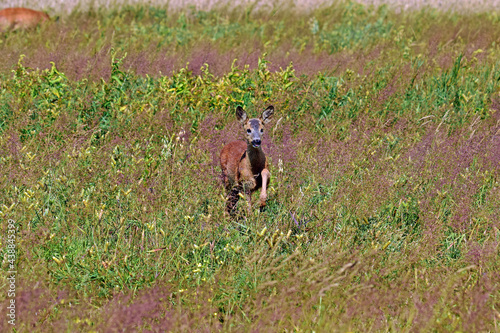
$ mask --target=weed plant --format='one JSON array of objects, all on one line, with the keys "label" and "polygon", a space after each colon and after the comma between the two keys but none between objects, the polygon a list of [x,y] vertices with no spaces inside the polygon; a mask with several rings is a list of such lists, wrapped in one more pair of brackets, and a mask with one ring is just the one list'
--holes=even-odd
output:
[{"label": "weed plant", "polygon": [[[499,267],[500,175],[500,34],[498,13],[457,14],[429,10],[396,13],[383,6],[376,8],[345,2],[304,13],[290,9],[220,8],[205,12],[192,9],[171,13],[156,7],[126,7],[119,10],[76,11],[56,22],[33,30],[4,33],[0,40],[0,51],[4,60],[0,66],[0,211],[3,235],[7,235],[7,219],[15,220],[17,228],[17,331],[295,331],[495,331],[500,320]],[[240,104],[254,117],[270,103],[276,107],[275,117],[267,131],[263,146],[270,160],[272,176],[266,212],[248,214],[241,204],[236,219],[226,217],[218,155],[224,144],[243,136],[233,113]],[[6,238],[2,239],[2,280],[7,273]],[[5,310],[8,300],[5,292],[0,293],[1,308]],[[5,318],[0,321],[1,331],[11,329]]]}]

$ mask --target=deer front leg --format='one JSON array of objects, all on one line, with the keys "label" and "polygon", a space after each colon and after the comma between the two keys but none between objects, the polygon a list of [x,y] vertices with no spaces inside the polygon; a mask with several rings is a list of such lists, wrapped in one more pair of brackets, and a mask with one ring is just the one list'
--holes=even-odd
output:
[{"label": "deer front leg", "polygon": [[262,181],[262,186],[260,196],[260,210],[262,211],[266,205],[267,193],[267,187],[269,183],[270,177],[270,173],[266,167],[265,169],[263,169],[261,173]]},{"label": "deer front leg", "polygon": [[252,201],[251,197],[254,189],[256,185],[255,181],[253,178],[250,180],[246,180],[248,181],[243,182],[242,187],[242,192],[241,192],[245,197],[248,205],[247,208],[248,213],[249,217],[251,215],[252,207]]}]

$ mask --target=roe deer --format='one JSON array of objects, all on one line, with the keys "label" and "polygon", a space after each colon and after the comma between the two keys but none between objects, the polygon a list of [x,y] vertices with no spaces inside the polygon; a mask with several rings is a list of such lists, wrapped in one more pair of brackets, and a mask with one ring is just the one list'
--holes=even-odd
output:
[{"label": "roe deer", "polygon": [[0,31],[22,29],[31,28],[35,27],[39,24],[49,20],[49,16],[46,13],[26,8],[7,8],[0,11]]},{"label": "roe deer", "polygon": [[251,213],[251,195],[261,187],[260,202],[261,211],[266,205],[267,193],[267,189],[270,179],[270,174],[266,157],[261,146],[261,140],[264,130],[264,125],[268,123],[274,111],[274,107],[272,105],[262,112],[261,118],[248,119],[246,112],[239,105],[236,110],[236,116],[238,120],[242,125],[246,133],[246,141],[233,141],[224,146],[221,152],[220,159],[224,184],[227,191],[227,200],[226,211],[232,216],[239,198],[240,192],[244,194],[248,202],[248,212]]}]

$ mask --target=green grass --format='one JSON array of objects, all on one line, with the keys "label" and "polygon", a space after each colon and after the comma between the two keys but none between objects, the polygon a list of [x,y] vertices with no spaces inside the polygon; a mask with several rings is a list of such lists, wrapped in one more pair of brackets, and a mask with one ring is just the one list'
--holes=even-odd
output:
[{"label": "green grass", "polygon": [[[2,35],[0,49],[11,57],[0,73],[0,207],[4,236],[8,220],[17,222],[17,331],[214,330],[241,331],[494,331],[499,322],[499,166],[500,64],[496,13],[463,15],[427,10],[397,14],[384,7],[375,9],[351,3],[340,3],[305,14],[281,9],[271,13],[244,8],[168,13],[163,8],[133,7],[113,11],[75,12],[57,24]],[[225,195],[219,177],[218,155],[224,144],[243,136],[234,113],[239,104],[255,117],[269,104],[275,105],[274,121],[267,127],[264,148],[271,163],[272,176],[267,211],[248,215],[241,204],[235,220],[223,215]],[[171,72],[157,73],[166,59],[172,59]],[[205,60],[209,65],[185,65],[191,59]],[[9,301],[6,291],[0,297],[3,306]],[[5,259],[7,246],[3,237],[1,250]],[[2,276],[6,275],[8,263],[4,258]]]}]

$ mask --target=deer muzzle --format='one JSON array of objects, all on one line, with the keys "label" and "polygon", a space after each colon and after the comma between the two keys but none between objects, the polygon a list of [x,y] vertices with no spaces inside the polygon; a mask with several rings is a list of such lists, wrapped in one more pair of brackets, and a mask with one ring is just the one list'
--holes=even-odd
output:
[{"label": "deer muzzle", "polygon": [[255,148],[259,148],[261,145],[261,141],[260,139],[256,139],[252,141],[252,146]]}]

